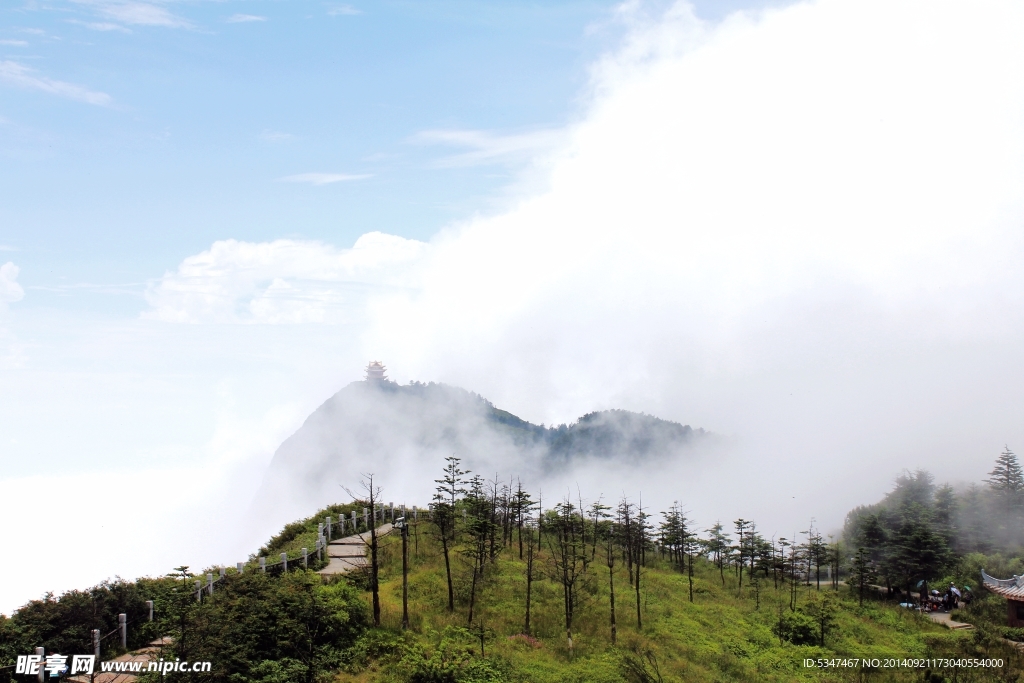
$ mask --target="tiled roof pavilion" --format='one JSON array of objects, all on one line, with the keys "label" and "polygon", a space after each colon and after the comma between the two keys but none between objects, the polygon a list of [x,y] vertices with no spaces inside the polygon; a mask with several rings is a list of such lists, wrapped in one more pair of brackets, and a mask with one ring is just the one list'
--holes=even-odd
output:
[{"label": "tiled roof pavilion", "polygon": [[982,569],[982,577],[985,587],[990,591],[1008,599],[1019,601],[1024,601],[1024,576],[1019,576],[1015,575],[1010,579],[997,579],[989,575]]},{"label": "tiled roof pavilion", "polygon": [[1009,626],[1016,627],[1024,626],[1024,576],[1015,575],[1010,579],[996,579],[982,570],[983,583],[986,589],[1007,599],[1008,615]]}]

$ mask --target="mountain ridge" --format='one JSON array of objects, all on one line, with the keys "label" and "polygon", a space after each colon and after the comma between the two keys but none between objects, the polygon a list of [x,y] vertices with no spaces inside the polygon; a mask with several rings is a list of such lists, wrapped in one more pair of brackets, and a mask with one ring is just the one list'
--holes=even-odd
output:
[{"label": "mountain ridge", "polygon": [[391,487],[427,492],[423,484],[432,481],[438,463],[454,453],[470,468],[477,472],[516,471],[535,477],[562,471],[575,464],[592,461],[639,462],[679,456],[711,433],[647,414],[618,409],[588,412],[572,423],[549,426],[535,424],[497,406],[480,394],[439,382],[412,382],[402,385],[387,380],[363,381],[350,383],[323,402],[275,452],[261,490],[261,497],[294,494],[326,503],[336,498],[337,485],[349,486],[368,470],[387,473]]}]

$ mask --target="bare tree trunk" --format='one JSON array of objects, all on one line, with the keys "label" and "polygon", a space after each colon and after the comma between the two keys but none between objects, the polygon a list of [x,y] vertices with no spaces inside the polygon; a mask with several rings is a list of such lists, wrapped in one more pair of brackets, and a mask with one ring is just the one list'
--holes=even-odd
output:
[{"label": "bare tree trunk", "polygon": [[631,524],[629,513],[628,503],[624,510],[623,522],[624,521],[623,531],[625,535],[624,543],[625,557],[627,564],[627,573],[629,578],[630,586],[633,586],[633,549],[634,545],[633,538],[634,533]]},{"label": "bare tree trunk", "polygon": [[370,545],[371,555],[371,583],[372,597],[373,619],[374,626],[380,627],[380,619],[379,576],[378,551],[378,544],[376,530],[376,491],[374,491],[372,475],[369,475],[369,501],[372,518],[371,522],[370,535],[371,541]]},{"label": "bare tree trunk", "polygon": [[402,597],[403,612],[402,629],[407,630],[409,626],[408,605],[408,523],[404,522],[401,532],[402,540],[402,568],[403,574]]},{"label": "bare tree trunk", "polygon": [[612,645],[616,644],[617,627],[616,623],[615,606],[614,573],[614,553],[611,540],[609,537],[607,549],[607,564],[609,571],[610,603],[610,616],[611,638]]},{"label": "bare tree trunk", "polygon": [[450,562],[450,554],[446,535],[442,532],[442,541],[443,553],[445,561],[445,566],[447,579],[448,595],[448,608],[450,613],[454,611],[454,596],[453,585]]},{"label": "bare tree trunk", "polygon": [[743,530],[741,527],[739,535],[739,545],[738,590],[742,591],[743,574],[744,564]]},{"label": "bare tree trunk", "polygon": [[688,571],[689,593],[689,600],[691,603],[694,601],[693,596],[693,557],[692,553],[688,552],[687,554],[688,562]]},{"label": "bare tree trunk", "polygon": [[[468,619],[468,623],[471,625],[473,621],[475,602],[475,593],[478,582],[478,578],[482,580],[487,549],[487,528],[479,536],[476,541],[476,550],[474,560],[473,577],[471,585],[471,590]],[[493,532],[493,524],[489,529]]]},{"label": "bare tree trunk", "polygon": [[641,568],[639,563],[635,563],[636,570],[635,587],[638,630],[642,630],[641,606],[640,583]]},{"label": "bare tree trunk", "polygon": [[468,624],[472,626],[475,602],[475,590],[477,582],[478,572],[474,561],[473,576],[471,586],[471,592],[468,615]]},{"label": "bare tree trunk", "polygon": [[538,553],[542,548],[543,522],[542,490],[540,490],[538,494],[538,518],[537,528],[538,530],[537,549]]},{"label": "bare tree trunk", "polygon": [[529,541],[527,549],[527,571],[526,578],[527,582],[526,601],[525,626],[524,633],[529,636],[531,626],[530,622],[531,618],[531,596],[533,576],[533,569],[534,551],[531,537]]},{"label": "bare tree trunk", "polygon": [[519,550],[519,559],[523,560],[523,540],[522,536],[523,522],[523,508],[522,487],[520,482],[518,485],[516,501],[516,508],[515,508],[517,520],[516,519]]}]

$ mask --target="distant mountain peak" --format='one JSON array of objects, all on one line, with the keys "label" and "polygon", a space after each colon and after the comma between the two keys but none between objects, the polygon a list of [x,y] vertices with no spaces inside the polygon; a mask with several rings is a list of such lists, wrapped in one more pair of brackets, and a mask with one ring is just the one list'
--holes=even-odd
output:
[{"label": "distant mountain peak", "polygon": [[388,379],[383,362],[368,363],[366,380],[350,383],[319,406],[295,433],[283,442],[273,457],[260,496],[296,496],[323,504],[338,500],[339,486],[351,486],[364,472],[373,471],[417,486],[432,485],[433,473],[445,457],[456,453],[470,470],[482,472],[501,471],[526,476],[538,476],[590,460],[628,462],[651,461],[684,455],[706,431],[646,414],[617,409],[589,412],[570,424],[547,426],[534,424],[500,408],[478,394],[461,388],[437,382],[399,384]]}]

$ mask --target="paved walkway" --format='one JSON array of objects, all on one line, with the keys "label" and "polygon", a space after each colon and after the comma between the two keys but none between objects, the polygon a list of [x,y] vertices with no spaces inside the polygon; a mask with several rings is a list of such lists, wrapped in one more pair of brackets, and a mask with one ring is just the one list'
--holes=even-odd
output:
[{"label": "paved walkway", "polygon": [[[159,660],[164,647],[172,645],[173,639],[166,635],[151,642],[146,647],[120,656],[110,661],[121,662],[140,662],[144,670],[149,662]],[[89,675],[79,675],[68,677],[67,680],[73,683],[88,683],[92,680],[96,683],[132,683],[138,678],[137,674],[124,672],[101,672],[100,662],[95,662],[95,678],[91,680]]]},{"label": "paved walkway", "polygon": [[[357,569],[366,569],[369,565],[367,551],[371,541],[369,531],[331,541],[327,549],[329,561],[327,565],[317,573],[324,575],[331,575],[344,574]],[[392,524],[388,523],[378,527],[377,532],[378,537],[389,534],[393,530]]]},{"label": "paved walkway", "polygon": [[972,624],[956,621],[952,619],[952,614],[948,612],[942,612],[935,611],[926,613],[931,620],[944,625],[953,630],[966,629],[972,629],[975,627]]}]

